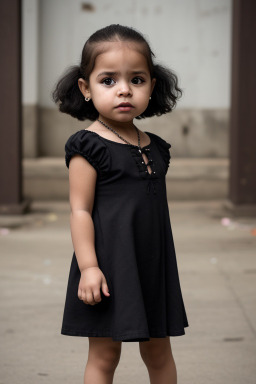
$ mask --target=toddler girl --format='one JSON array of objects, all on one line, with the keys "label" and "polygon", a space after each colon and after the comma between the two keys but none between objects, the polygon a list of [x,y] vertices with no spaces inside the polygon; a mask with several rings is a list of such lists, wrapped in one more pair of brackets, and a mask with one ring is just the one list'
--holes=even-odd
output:
[{"label": "toddler girl", "polygon": [[61,334],[89,337],[89,353],[84,378],[86,384],[113,383],[114,373],[120,358],[122,342],[139,342],[140,354],[148,370],[151,384],[173,384],[177,382],[176,366],[173,358],[169,336],[185,335],[184,329],[188,324],[181,291],[167,200],[165,177],[169,166],[171,145],[155,133],[143,132],[134,124],[134,120],[164,114],[171,111],[181,93],[177,83],[177,77],[168,69],[153,62],[154,55],[144,37],[133,28],[113,24],[97,31],[85,42],[80,65],[73,67],[59,80],[53,93],[54,101],[59,104],[59,110],[81,120],[90,120],[94,122],[86,129],[82,129],[70,136],[65,145],[65,158],[69,173],[71,214],[70,219],[71,234],[74,250],[70,271]]}]

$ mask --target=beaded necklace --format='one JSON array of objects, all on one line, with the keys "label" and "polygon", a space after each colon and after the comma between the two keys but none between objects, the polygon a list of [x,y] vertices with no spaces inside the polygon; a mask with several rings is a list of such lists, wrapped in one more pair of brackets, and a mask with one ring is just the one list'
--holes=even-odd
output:
[{"label": "beaded necklace", "polygon": [[[138,162],[137,157],[134,153],[134,156],[136,160],[137,166],[138,164],[140,171],[141,169],[141,165],[142,163],[145,167],[146,165],[146,171],[145,169],[142,171],[150,175],[150,179],[147,186],[147,194],[151,193],[150,192],[151,186],[152,183],[154,194],[158,193],[157,192],[156,189],[155,184],[158,183],[158,180],[152,180],[153,175],[157,174],[156,173],[153,169],[151,173],[148,172],[147,167],[149,164],[153,164],[153,159],[149,160],[147,164],[143,161],[139,160]],[[103,122],[101,120],[97,119],[97,120],[107,128],[117,135],[120,139],[124,141],[128,144],[134,147],[138,147],[138,150],[141,154],[142,157],[142,152],[151,150],[148,148],[146,148],[142,149],[140,145],[140,136],[138,128],[135,126],[134,126],[136,130],[138,137],[138,146],[132,144],[121,136],[120,134]]]},{"label": "beaded necklace", "polygon": [[[135,146],[129,142],[125,139],[117,132],[112,128],[108,126],[103,122],[101,120],[97,119],[97,121],[98,121],[102,124],[107,128],[117,135],[118,137],[127,143],[127,144]],[[135,125],[136,133],[137,131],[138,141],[138,146],[137,146],[139,149],[140,154],[142,151],[141,152],[140,140],[140,136],[138,128]]]}]

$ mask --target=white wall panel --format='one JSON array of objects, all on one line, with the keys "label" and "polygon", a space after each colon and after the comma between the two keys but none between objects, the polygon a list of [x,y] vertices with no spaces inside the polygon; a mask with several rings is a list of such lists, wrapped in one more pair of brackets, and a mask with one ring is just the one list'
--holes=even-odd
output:
[{"label": "white wall panel", "polygon": [[39,72],[39,101],[41,106],[48,107],[54,106],[50,96],[51,89],[58,78],[68,66],[79,63],[82,47],[87,38],[96,30],[112,23],[117,23],[134,27],[141,31],[149,40],[153,51],[157,57],[157,61],[173,68],[179,77],[184,94],[179,106],[185,108],[228,108],[230,104],[229,90],[230,86],[231,20],[231,0],[133,0],[128,2],[96,0],[84,2],[91,5],[92,11],[83,11],[81,6],[83,2],[78,0],[40,0],[40,49]]}]

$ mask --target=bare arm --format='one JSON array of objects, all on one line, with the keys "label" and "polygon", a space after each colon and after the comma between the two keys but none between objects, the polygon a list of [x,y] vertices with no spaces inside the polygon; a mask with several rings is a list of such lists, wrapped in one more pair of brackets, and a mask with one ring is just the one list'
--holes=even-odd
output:
[{"label": "bare arm", "polygon": [[81,273],[81,277],[78,289],[78,297],[87,304],[94,305],[101,300],[100,291],[101,286],[104,294],[109,297],[109,291],[105,277],[99,267],[97,257],[95,250],[95,239],[94,224],[92,218],[92,213],[94,201],[97,173],[93,166],[85,159],[79,155],[74,155],[70,161],[69,168],[70,205],[71,207],[70,219],[71,235],[74,248],[79,268]]},{"label": "bare arm", "polygon": [[95,241],[94,226],[93,221],[91,216],[94,202],[94,197],[97,174],[96,170],[82,157],[77,155],[70,160],[69,171],[70,204],[71,208],[70,218],[71,236],[79,267],[81,273],[85,268],[92,267],[98,267],[97,257],[96,256],[94,242]]}]

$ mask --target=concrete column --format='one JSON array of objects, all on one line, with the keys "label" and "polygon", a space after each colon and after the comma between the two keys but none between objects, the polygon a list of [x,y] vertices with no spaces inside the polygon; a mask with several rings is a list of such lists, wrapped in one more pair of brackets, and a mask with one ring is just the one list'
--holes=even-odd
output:
[{"label": "concrete column", "polygon": [[0,101],[1,108],[0,121],[0,185],[0,213],[4,214],[21,213],[25,211],[27,207],[27,203],[22,200],[22,166],[21,133],[21,0],[1,0],[0,5],[0,24],[1,28],[0,39],[0,50],[1,54],[0,71],[1,84]]},{"label": "concrete column", "polygon": [[39,55],[39,7],[38,0],[22,0],[22,81],[22,88],[23,122],[22,134],[23,136],[23,158],[36,158],[38,155],[38,89]]},{"label": "concrete column", "polygon": [[256,25],[255,21],[256,9],[256,4],[255,0],[233,0],[233,27],[232,50],[232,86],[231,103],[230,126],[230,172],[229,195],[230,202],[234,209],[242,211],[247,208],[248,212],[256,212],[256,112],[255,104],[256,84],[256,77],[255,73],[256,63],[256,51],[255,47],[256,35]]}]

